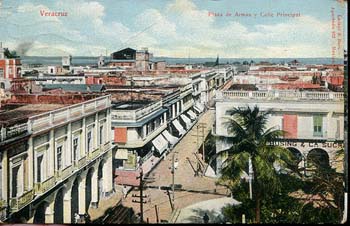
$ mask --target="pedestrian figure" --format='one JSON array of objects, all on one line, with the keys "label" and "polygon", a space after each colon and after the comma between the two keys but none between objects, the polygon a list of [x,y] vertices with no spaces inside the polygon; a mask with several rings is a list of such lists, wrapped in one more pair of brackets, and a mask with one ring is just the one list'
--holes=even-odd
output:
[{"label": "pedestrian figure", "polygon": [[174,163],[174,165],[175,171],[177,168],[179,163],[177,158]]},{"label": "pedestrian figure", "polygon": [[203,217],[203,220],[206,225],[209,221],[209,217],[206,212]]},{"label": "pedestrian figure", "polygon": [[75,223],[79,223],[80,217],[78,213],[75,213],[74,215]]}]

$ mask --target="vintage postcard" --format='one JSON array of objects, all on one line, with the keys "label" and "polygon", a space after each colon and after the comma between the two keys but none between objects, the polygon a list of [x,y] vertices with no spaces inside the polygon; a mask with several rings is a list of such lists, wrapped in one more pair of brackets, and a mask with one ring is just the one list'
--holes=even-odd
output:
[{"label": "vintage postcard", "polygon": [[36,224],[128,224],[151,223],[167,224],[194,223],[206,224],[215,223],[293,223],[298,224],[345,223],[348,219],[348,123],[347,0],[73,0],[0,0],[0,222],[9,225]]}]

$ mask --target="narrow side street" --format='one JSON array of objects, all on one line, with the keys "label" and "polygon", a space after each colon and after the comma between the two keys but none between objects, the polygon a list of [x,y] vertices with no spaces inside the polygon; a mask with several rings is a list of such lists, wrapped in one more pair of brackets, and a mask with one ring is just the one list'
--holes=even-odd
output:
[{"label": "narrow side street", "polygon": [[[172,155],[175,155],[174,158],[178,163],[175,171],[174,180],[174,184],[181,184],[181,190],[175,190],[175,209],[181,209],[195,203],[211,199],[215,199],[227,196],[228,192],[226,188],[215,185],[216,179],[203,176],[196,176],[193,167],[196,168],[197,160],[194,154],[200,145],[203,138],[199,137],[199,144],[197,144],[197,125],[205,125],[204,131],[205,137],[210,132],[214,118],[214,112],[209,110],[203,114],[196,124],[190,130],[167,156],[152,170],[148,177],[144,192],[146,202],[143,207],[144,211],[144,221],[151,223],[157,223],[156,210],[156,205],[158,209],[158,221],[169,219],[172,213],[171,203],[172,191],[160,190],[160,186],[171,186],[172,182],[171,166],[172,164]],[[134,208],[136,214],[140,212],[140,204],[131,201],[140,199],[137,197],[133,197],[133,195],[139,195],[139,191],[135,189],[128,194],[127,198],[123,201],[123,205]],[[202,135],[201,128],[198,133]],[[203,158],[199,153],[199,158]]]}]

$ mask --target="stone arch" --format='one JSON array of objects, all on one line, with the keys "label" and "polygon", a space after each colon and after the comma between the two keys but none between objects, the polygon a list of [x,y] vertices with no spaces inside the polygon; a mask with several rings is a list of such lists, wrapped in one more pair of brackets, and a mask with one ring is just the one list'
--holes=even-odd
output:
[{"label": "stone arch", "polygon": [[300,166],[300,165],[304,159],[303,155],[297,148],[291,147],[287,147],[288,150],[292,153],[293,159],[292,159],[294,163],[295,166]]},{"label": "stone arch", "polygon": [[328,153],[323,149],[319,148],[315,148],[310,150],[307,156],[307,166],[310,168],[312,168],[317,167],[315,168],[324,167],[330,167],[330,159]]},{"label": "stone arch", "polygon": [[99,171],[97,171],[98,175],[97,173],[98,187],[98,200],[100,200],[103,195],[103,176],[104,178],[103,172],[103,168],[106,163],[106,161],[107,160],[103,159],[99,162],[97,170]]},{"label": "stone arch", "polygon": [[47,201],[43,201],[37,206],[35,210],[33,223],[36,224],[45,224],[46,213],[49,206],[49,203]]},{"label": "stone arch", "polygon": [[56,193],[54,201],[54,223],[63,224],[64,222],[64,198],[65,192],[66,192],[64,187],[61,187]]},{"label": "stone arch", "polygon": [[88,212],[92,198],[92,180],[93,174],[95,170],[92,166],[90,169],[89,167],[87,174],[86,173],[85,188],[85,211]]},{"label": "stone arch", "polygon": [[78,175],[74,180],[72,184],[71,191],[71,222],[75,222],[75,213],[79,214],[79,184],[81,180],[81,179]]},{"label": "stone arch", "polygon": [[1,82],[0,85],[0,89],[5,89],[5,83]]}]

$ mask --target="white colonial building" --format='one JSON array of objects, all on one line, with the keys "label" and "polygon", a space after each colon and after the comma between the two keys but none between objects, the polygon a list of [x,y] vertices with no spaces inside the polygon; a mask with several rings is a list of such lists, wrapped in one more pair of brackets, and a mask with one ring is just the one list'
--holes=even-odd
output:
[{"label": "white colonial building", "polygon": [[[227,129],[224,124],[227,111],[233,108],[247,107],[248,106],[252,108],[257,105],[261,111],[271,110],[267,124],[266,129],[273,127],[277,129],[281,129],[287,132],[283,138],[280,139],[275,143],[291,150],[298,158],[300,167],[307,166],[307,159],[312,155],[317,155],[333,167],[342,170],[342,160],[338,161],[335,154],[339,150],[343,148],[344,136],[344,97],[343,93],[329,92],[312,92],[288,91],[274,90],[276,91],[239,91],[221,90],[216,92],[216,103],[215,108],[216,118],[213,133],[219,136],[228,136]],[[217,152],[228,148],[231,145],[218,140],[216,146]],[[217,173],[220,173],[221,160],[217,160]]]},{"label": "white colonial building", "polygon": [[[112,156],[113,146],[111,142],[112,137],[110,111],[111,103],[110,96],[105,96],[72,105],[56,106],[41,104],[30,104],[18,108],[5,110],[0,113],[1,136],[0,143],[0,205],[1,221],[12,222],[43,223],[73,223],[75,214],[85,215],[90,207],[94,208],[98,207],[98,203],[101,198],[109,196],[113,191]],[[10,120],[11,116],[16,120]],[[43,112],[38,114],[39,109]]]}]

